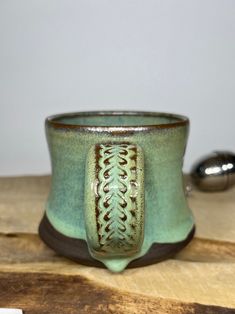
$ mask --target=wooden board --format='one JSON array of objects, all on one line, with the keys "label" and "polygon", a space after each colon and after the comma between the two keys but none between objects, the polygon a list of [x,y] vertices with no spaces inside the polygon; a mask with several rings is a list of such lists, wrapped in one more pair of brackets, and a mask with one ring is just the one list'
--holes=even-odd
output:
[{"label": "wooden board", "polygon": [[44,245],[37,235],[37,227],[43,213],[44,203],[48,193],[50,181],[49,176],[39,177],[0,178],[0,307],[13,307],[22,308],[25,314],[38,313],[64,313],[68,314],[73,313],[235,313],[235,188],[222,193],[204,193],[194,190],[188,199],[195,216],[197,226],[196,237],[184,250],[173,259],[151,266],[127,270],[122,274],[112,274],[106,270],[83,266],[59,256]]}]

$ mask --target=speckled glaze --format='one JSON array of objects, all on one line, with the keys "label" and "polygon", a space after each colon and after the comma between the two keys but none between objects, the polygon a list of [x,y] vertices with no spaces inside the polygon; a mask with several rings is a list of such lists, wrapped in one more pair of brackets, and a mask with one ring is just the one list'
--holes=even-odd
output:
[{"label": "speckled glaze", "polygon": [[[60,233],[68,237],[87,241],[91,256],[100,261],[112,271],[117,272],[121,271],[127,266],[129,262],[146,254],[153,243],[172,243],[184,241],[194,226],[194,220],[186,201],[183,185],[182,174],[182,166],[189,128],[189,120],[185,117],[171,114],[142,112],[83,112],[49,117],[46,121],[46,131],[52,164],[52,180],[51,189],[46,206],[46,215],[51,225]],[[122,230],[124,237],[115,238],[111,248],[104,250],[99,241],[99,227],[97,223],[96,192],[95,187],[98,170],[96,165],[95,148],[100,145],[123,145],[129,145],[128,150],[138,147],[137,169],[141,170],[142,176],[135,176],[132,181],[136,181],[137,193],[136,211],[140,214],[135,222],[137,231],[131,231],[127,234],[126,227]],[[126,250],[127,237],[133,238],[134,232],[138,233],[132,248]],[[114,224],[117,224],[118,212],[113,216]],[[113,171],[118,171],[115,165],[119,159],[113,159],[114,166]],[[127,206],[127,211],[133,208],[133,203]],[[113,193],[114,205],[118,195]],[[115,172],[111,172],[111,176],[115,177]],[[115,191],[114,184],[110,190]],[[104,238],[107,234],[102,230]],[[129,163],[131,158],[127,157]]]},{"label": "speckled glaze", "polygon": [[137,145],[126,143],[113,143],[93,145],[88,153],[86,165],[85,196],[85,220],[87,239],[89,250],[91,255],[102,262],[113,271],[118,271],[123,269],[133,257],[140,253],[144,237],[144,158],[142,149]]}]

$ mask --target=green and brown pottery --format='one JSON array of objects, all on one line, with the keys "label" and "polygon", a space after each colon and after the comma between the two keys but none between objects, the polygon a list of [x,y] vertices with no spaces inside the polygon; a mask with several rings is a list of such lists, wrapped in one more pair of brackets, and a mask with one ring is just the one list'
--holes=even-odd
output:
[{"label": "green and brown pottery", "polygon": [[183,183],[182,168],[184,154],[188,135],[189,121],[186,117],[172,114],[149,112],[113,112],[84,112],[52,116],[46,119],[46,131],[52,165],[52,182],[44,216],[39,227],[40,236],[51,248],[65,256],[86,265],[101,267],[105,266],[113,272],[121,272],[127,267],[136,267],[151,264],[173,256],[190,241],[194,233],[194,220],[186,200]]}]

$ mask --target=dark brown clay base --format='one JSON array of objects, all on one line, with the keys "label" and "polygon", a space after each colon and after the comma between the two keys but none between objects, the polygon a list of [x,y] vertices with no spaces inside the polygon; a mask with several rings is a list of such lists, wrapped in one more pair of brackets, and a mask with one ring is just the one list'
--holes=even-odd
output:
[{"label": "dark brown clay base", "polygon": [[[89,253],[86,241],[84,240],[68,237],[58,232],[50,223],[46,215],[44,215],[39,227],[39,234],[41,238],[49,247],[53,249],[60,254],[81,264],[98,267],[105,268],[105,266],[100,262],[92,258]],[[173,243],[154,243],[146,254],[140,258],[136,259],[129,263],[128,268],[140,267],[156,263],[169,258],[173,256],[177,253],[189,243],[193,237],[195,232],[195,225],[190,232],[185,240],[179,242]]]}]

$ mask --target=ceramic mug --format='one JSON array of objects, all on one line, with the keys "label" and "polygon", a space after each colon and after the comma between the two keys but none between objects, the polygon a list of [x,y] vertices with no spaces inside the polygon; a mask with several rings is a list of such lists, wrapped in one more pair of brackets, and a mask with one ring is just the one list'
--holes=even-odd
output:
[{"label": "ceramic mug", "polygon": [[52,248],[63,255],[84,264],[101,267],[105,266],[113,272],[121,272],[126,266],[133,267],[151,264],[174,255],[190,241],[194,233],[194,220],[186,200],[183,183],[182,167],[189,126],[189,119],[181,115],[151,112],[107,112],[84,112],[51,116],[46,119],[46,131],[52,166],[52,182],[44,216],[39,227],[40,237]]}]

